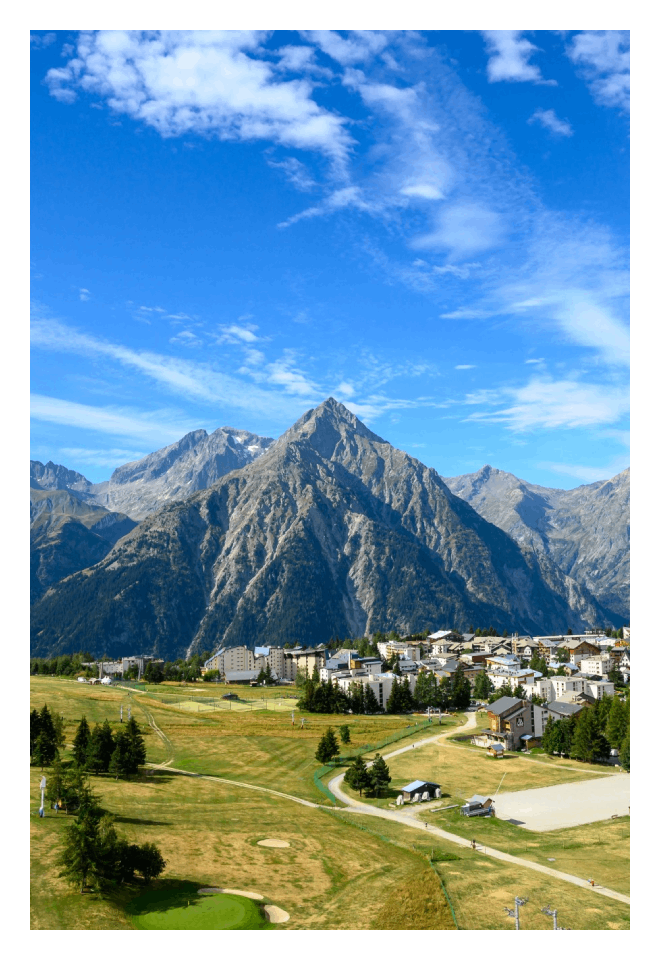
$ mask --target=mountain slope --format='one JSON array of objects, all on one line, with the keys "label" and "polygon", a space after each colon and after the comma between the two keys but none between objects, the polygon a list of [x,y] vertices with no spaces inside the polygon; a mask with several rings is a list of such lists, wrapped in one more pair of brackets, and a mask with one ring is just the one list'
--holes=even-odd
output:
[{"label": "mountain slope", "polygon": [[172,500],[182,499],[194,492],[210,487],[222,476],[252,462],[266,451],[274,441],[270,438],[261,437],[247,431],[221,426],[210,435],[202,429],[191,432],[175,443],[134,462],[123,465],[114,471],[109,481],[94,485],[92,493],[95,502],[109,509],[121,510],[138,521]]},{"label": "mountain slope", "polygon": [[393,628],[406,633],[439,624],[467,625],[472,621],[523,632],[578,629],[603,616],[594,599],[544,557],[543,563],[449,491],[438,474],[378,437],[332,398],[306,414],[256,461],[221,478],[212,488],[166,506],[147,518],[92,569],[73,575],[49,591],[33,609],[33,654],[73,649],[95,637],[95,653],[118,654],[130,646],[169,657],[226,643],[320,643],[334,635],[353,636]]},{"label": "mountain slope", "polygon": [[35,601],[54,583],[103,559],[115,543],[136,526],[135,522],[126,516],[83,501],[74,493],[69,490],[52,487],[46,490],[30,488],[30,536],[31,602]]},{"label": "mountain slope", "polygon": [[497,525],[520,543],[532,547],[539,555],[545,554],[566,574],[588,589],[604,607],[628,622],[629,615],[630,565],[629,501],[630,497],[630,469],[607,481],[601,481],[569,490],[545,488],[527,483],[510,474],[485,465],[479,472],[443,480],[453,492],[464,499],[488,521]]}]

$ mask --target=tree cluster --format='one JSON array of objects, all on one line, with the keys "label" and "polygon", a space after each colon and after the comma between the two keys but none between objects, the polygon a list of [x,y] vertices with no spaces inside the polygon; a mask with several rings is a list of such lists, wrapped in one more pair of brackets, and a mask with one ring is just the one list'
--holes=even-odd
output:
[{"label": "tree cluster", "polygon": [[136,774],[140,765],[144,764],[146,757],[146,750],[143,737],[137,722],[133,717],[114,735],[107,718],[103,724],[96,724],[91,732],[85,716],[83,716],[77,728],[73,743],[73,755],[75,763],[81,768],[98,774],[109,773],[117,778]]},{"label": "tree cluster", "polygon": [[353,760],[345,775],[345,782],[362,796],[362,790],[366,790],[371,795],[380,796],[382,790],[386,789],[391,780],[388,767],[383,758],[377,753],[371,766],[367,767],[362,757],[359,756]]},{"label": "tree cluster", "polygon": [[40,711],[33,709],[30,713],[30,753],[31,763],[42,767],[51,765],[58,756],[58,752],[65,742],[63,717],[52,713],[46,704]]},{"label": "tree cluster", "polygon": [[157,846],[150,842],[140,845],[131,843],[117,835],[112,819],[97,803],[80,806],[76,819],[66,830],[63,847],[57,863],[62,868],[59,876],[84,891],[88,886],[102,893],[117,885],[134,881],[136,873],[141,874],[146,884],[157,877],[165,870],[166,862]]},{"label": "tree cluster", "polygon": [[549,717],[542,740],[542,747],[547,753],[564,755],[585,762],[593,762],[604,761],[609,757],[611,749],[618,749],[621,765],[629,772],[630,766],[630,715],[629,698],[624,704],[617,695],[613,697],[605,696],[593,706],[586,706],[576,715],[556,721]]}]

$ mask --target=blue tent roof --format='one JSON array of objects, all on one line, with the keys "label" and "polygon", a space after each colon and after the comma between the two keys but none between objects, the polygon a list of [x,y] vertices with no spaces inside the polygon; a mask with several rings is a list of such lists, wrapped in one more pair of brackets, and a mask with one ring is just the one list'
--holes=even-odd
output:
[{"label": "blue tent roof", "polygon": [[440,785],[428,781],[424,781],[416,780],[405,786],[401,788],[402,792],[413,792],[423,787],[428,786],[437,787]]}]

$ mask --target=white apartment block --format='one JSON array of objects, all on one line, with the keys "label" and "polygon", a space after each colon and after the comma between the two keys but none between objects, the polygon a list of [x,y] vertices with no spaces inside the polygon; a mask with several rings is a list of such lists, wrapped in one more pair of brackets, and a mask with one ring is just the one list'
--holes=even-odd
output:
[{"label": "white apartment block", "polygon": [[282,679],[285,675],[285,652],[283,648],[269,646],[267,647],[256,647],[254,654],[254,669],[261,670],[265,668],[270,665],[271,675]]},{"label": "white apartment block", "polygon": [[585,658],[580,661],[580,672],[592,675],[606,676],[614,667],[614,660],[608,655],[602,655]]},{"label": "white apartment block", "polygon": [[304,648],[302,649],[284,650],[284,678],[294,680],[299,671],[306,671],[307,675],[310,679],[315,667],[320,671],[325,666],[326,660],[326,649]]},{"label": "white apartment block", "polygon": [[599,700],[605,695],[614,695],[614,684],[606,681],[591,681],[583,678],[554,677],[537,679],[535,683],[523,684],[525,696],[528,700],[535,695],[550,703],[569,692],[576,693],[584,693]]},{"label": "white apartment block", "polygon": [[[335,681],[347,694],[352,683],[361,683],[363,687],[370,687],[372,690],[380,707],[384,710],[390,695],[393,685],[396,680],[400,681],[402,679],[391,673],[371,674],[364,674],[358,673],[352,676],[342,676]],[[414,692],[417,676],[410,674],[409,681],[411,692]]]},{"label": "white apartment block", "polygon": [[421,659],[421,655],[420,646],[416,644],[407,644],[401,641],[385,641],[377,643],[378,652],[383,659],[390,659],[394,654],[398,654],[400,658],[405,658],[410,660],[417,661]]}]

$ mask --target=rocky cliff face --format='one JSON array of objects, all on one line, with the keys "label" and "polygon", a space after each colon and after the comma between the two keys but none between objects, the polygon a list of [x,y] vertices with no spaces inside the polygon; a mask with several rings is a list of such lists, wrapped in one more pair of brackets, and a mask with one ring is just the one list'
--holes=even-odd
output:
[{"label": "rocky cliff face", "polygon": [[[39,598],[48,587],[75,572],[90,566],[103,559],[115,543],[136,526],[136,522],[123,514],[109,511],[93,504],[86,503],[70,490],[54,487],[39,489],[30,487],[31,592],[31,603]],[[55,468],[80,479],[86,483],[85,478],[63,468]]]},{"label": "rocky cliff face", "polygon": [[221,478],[209,489],[159,509],[119,542],[101,562],[51,588],[33,610],[32,651],[38,656],[95,642],[95,653],[119,654],[130,647],[171,657],[225,643],[319,643],[335,636],[357,636],[383,628],[409,632],[443,624],[467,627],[471,621],[528,633],[581,628],[605,617],[592,597],[545,556],[540,558],[479,515],[462,498],[453,495],[438,474],[375,435],[332,398],[306,414],[256,461]]},{"label": "rocky cliff face", "polygon": [[447,486],[490,522],[504,530],[518,542],[533,549],[539,557],[548,556],[561,571],[590,591],[606,609],[628,622],[629,618],[630,564],[629,502],[630,498],[630,470],[626,470],[612,479],[581,486],[572,490],[546,488],[520,481],[515,475],[486,466],[476,473],[445,479]]},{"label": "rocky cliff face", "polygon": [[109,481],[94,485],[90,492],[95,502],[109,509],[122,511],[138,521],[172,500],[183,499],[192,493],[212,486],[220,477],[252,462],[266,451],[274,441],[242,430],[220,427],[210,435],[202,429],[189,433],[179,441],[137,461],[123,465],[114,471]]}]

